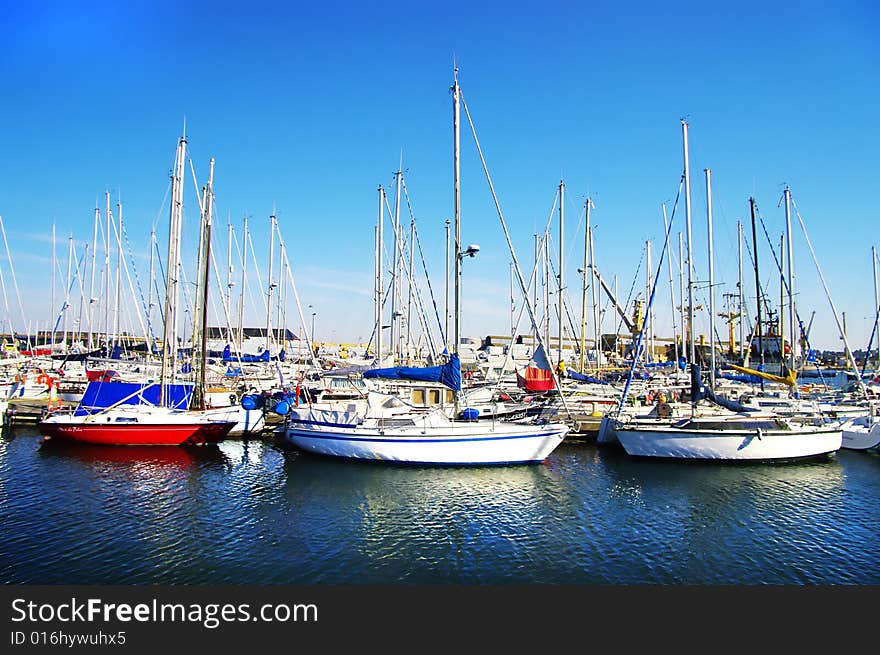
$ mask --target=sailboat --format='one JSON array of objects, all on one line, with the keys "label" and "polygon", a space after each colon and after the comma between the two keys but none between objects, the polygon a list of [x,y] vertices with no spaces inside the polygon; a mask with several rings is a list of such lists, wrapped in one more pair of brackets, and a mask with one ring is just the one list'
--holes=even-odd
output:
[{"label": "sailboat", "polygon": [[[695,362],[693,329],[690,334],[691,417],[642,420],[638,419],[614,425],[614,436],[630,456],[711,460],[784,461],[826,456],[841,448],[842,436],[839,422],[826,423],[820,420],[813,424],[780,416],[774,413],[756,411],[738,403],[716,395],[713,387],[714,370],[710,371],[710,385],[702,384],[700,366]],[[683,119],[684,176],[688,239],[688,261],[692,263],[690,213],[690,197],[687,140],[687,124]],[[727,411],[719,414],[697,414],[697,403],[704,398]],[[711,228],[711,193],[707,171],[707,190],[710,254],[710,288],[712,283]],[[688,283],[689,291],[688,306],[692,317],[693,310],[693,283],[689,264]]]},{"label": "sailboat", "polygon": [[[563,441],[569,430],[568,425],[539,419],[528,421],[465,421],[452,419],[440,409],[426,411],[407,406],[400,398],[373,393],[369,394],[366,412],[359,412],[353,403],[349,411],[319,408],[315,405],[291,410],[286,416],[285,441],[295,447],[311,453],[355,459],[430,465],[475,465],[540,463]],[[460,336],[460,269],[463,253],[460,246],[459,125],[459,90],[457,74],[452,88],[454,141],[455,295],[454,350],[443,365],[425,368],[395,367],[393,374],[400,378],[440,382],[458,395],[462,390],[459,352]]]},{"label": "sailboat", "polygon": [[[176,337],[179,255],[182,215],[183,185],[186,139],[185,134],[178,142],[175,172],[172,182],[172,194],[164,332],[161,374],[159,380],[145,383],[131,383],[90,381],[82,399],[72,413],[52,413],[39,423],[40,432],[47,438],[99,445],[160,446],[202,445],[222,441],[237,423],[228,417],[197,410],[204,400],[204,317],[208,288],[207,280],[211,218],[213,169],[214,159],[211,160],[209,179],[204,191],[199,253],[199,303],[196,313],[197,334],[194,338],[194,351],[202,355],[195,368],[203,373],[193,385],[174,383],[170,372],[176,364]],[[186,409],[192,401],[197,411]]]}]

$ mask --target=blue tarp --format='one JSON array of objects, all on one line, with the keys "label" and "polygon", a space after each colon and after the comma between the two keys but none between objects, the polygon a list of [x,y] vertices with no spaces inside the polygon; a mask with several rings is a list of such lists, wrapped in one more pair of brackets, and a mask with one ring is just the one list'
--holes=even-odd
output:
[{"label": "blue tarp", "polygon": [[[104,382],[97,381],[88,383],[82,399],[75,411],[75,415],[84,415],[92,413],[96,410],[105,409],[116,404],[135,405],[144,404],[159,405],[160,388],[159,384],[121,382]],[[166,406],[178,409],[187,409],[192,396],[193,388],[192,382],[184,384],[166,384]]]},{"label": "blue tarp", "polygon": [[245,363],[270,362],[270,354],[268,350],[264,350],[260,355],[243,354],[239,356],[230,354],[224,349],[223,356],[223,362],[239,362]]},{"label": "blue tarp", "polygon": [[455,391],[461,391],[461,369],[459,356],[454,353],[446,364],[433,367],[395,367],[365,370],[363,374],[363,378],[400,379],[430,382],[439,382]]},{"label": "blue tarp", "polygon": [[581,374],[566,368],[566,373],[569,378],[579,381],[601,384],[609,384],[609,382],[599,379]]}]

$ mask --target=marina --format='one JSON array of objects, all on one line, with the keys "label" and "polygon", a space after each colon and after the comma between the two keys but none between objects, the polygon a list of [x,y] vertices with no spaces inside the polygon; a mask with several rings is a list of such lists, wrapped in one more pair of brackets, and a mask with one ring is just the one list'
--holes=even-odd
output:
[{"label": "marina", "polygon": [[[144,8],[122,8],[106,22],[131,21],[132,46],[117,47],[121,73],[103,48],[98,56],[67,33],[74,24],[103,44],[91,21],[60,22],[54,37],[71,51],[68,72],[15,30],[13,48],[26,54],[10,70],[25,94],[7,121],[11,156],[0,165],[0,358],[0,582],[4,585],[444,585],[870,586],[880,584],[880,267],[869,185],[876,176],[876,154],[873,7],[779,13],[813,37],[759,56],[691,27],[742,22],[760,43],[781,43],[774,20],[758,26],[719,7],[680,21],[646,5],[623,20],[605,7],[565,9],[562,22],[510,11],[510,39],[492,15],[479,30],[424,6],[417,10],[443,38],[394,26],[394,38],[365,38],[375,17],[363,6],[332,20],[279,6],[279,21],[183,7],[172,12],[192,36],[158,35]],[[17,7],[17,24],[39,30],[60,18]],[[88,116],[62,115],[45,109],[88,100]],[[52,82],[37,92],[30,80],[51,70]],[[170,42],[162,65],[149,52]]]}]

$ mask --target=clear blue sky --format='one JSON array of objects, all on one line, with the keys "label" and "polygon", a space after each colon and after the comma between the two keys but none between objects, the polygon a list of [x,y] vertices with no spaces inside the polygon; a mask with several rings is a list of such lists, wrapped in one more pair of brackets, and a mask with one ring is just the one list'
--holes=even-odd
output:
[{"label": "clear blue sky", "polygon": [[[674,199],[682,169],[680,117],[690,121],[694,256],[698,279],[708,280],[704,167],[713,171],[716,307],[736,283],[736,220],[748,220],[748,196],[754,195],[774,241],[785,230],[779,202],[784,183],[790,185],[838,310],[845,312],[853,348],[865,347],[874,317],[871,247],[879,242],[877,217],[880,9],[872,2],[813,3],[476,3],[474,7],[424,3],[149,3],[5,3],[1,112],[0,203],[27,320],[45,325],[59,308],[69,233],[80,248],[91,236],[95,199],[107,190],[120,195],[139,274],[146,278],[148,234],[154,223],[165,250],[169,216],[163,200],[184,115],[195,172],[203,183],[210,157],[216,158],[217,256],[225,263],[227,215],[239,231],[243,214],[250,215],[259,251],[265,253],[269,216],[276,206],[303,305],[315,305],[318,339],[366,340],[371,330],[373,243],[377,184],[390,185],[402,150],[410,196],[437,294],[443,295],[444,220],[452,215],[451,83],[453,59],[460,66],[460,80],[522,265],[531,266],[534,233],[544,227],[560,178],[567,183],[566,271],[578,321],[584,198],[593,195],[597,263],[606,278],[618,277],[622,300],[637,274],[642,288],[645,268],[638,269],[646,239],[653,239],[655,264],[662,234],[661,203]],[[464,242],[481,244],[482,252],[465,266],[463,333],[481,335],[509,330],[509,255],[466,123],[462,132],[462,232]],[[839,348],[836,327],[799,227],[795,237],[796,290],[804,320],[816,311],[812,340],[820,348]],[[184,254],[195,260],[197,209],[193,184],[188,178]],[[54,311],[49,307],[52,223],[57,227],[60,275]],[[656,304],[660,331],[669,333],[667,275]],[[4,253],[2,262],[15,326],[22,327]],[[774,279],[766,240],[759,244],[764,281]],[[682,206],[672,232],[684,230]],[[745,285],[753,306],[753,283]]]}]

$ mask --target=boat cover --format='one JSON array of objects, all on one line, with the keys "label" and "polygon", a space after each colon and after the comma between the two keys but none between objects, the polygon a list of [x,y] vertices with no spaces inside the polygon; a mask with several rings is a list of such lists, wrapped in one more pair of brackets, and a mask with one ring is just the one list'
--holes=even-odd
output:
[{"label": "boat cover", "polygon": [[[117,382],[90,381],[74,413],[80,416],[90,414],[97,410],[103,410],[116,404],[133,405],[159,405],[160,385],[153,383]],[[166,390],[167,394],[166,405],[172,408],[184,410],[188,407],[192,395],[193,383],[186,384],[166,384]]]},{"label": "boat cover", "polygon": [[447,363],[440,366],[428,367],[394,367],[374,369],[370,369],[363,372],[363,378],[401,379],[428,382],[440,382],[454,391],[461,391],[461,368],[458,353],[453,353]]},{"label": "boat cover", "polygon": [[696,403],[700,400],[707,399],[716,404],[733,412],[741,413],[759,411],[755,408],[747,407],[737,402],[716,395],[710,387],[702,384],[700,366],[696,364],[691,364],[691,394],[692,402]]}]

